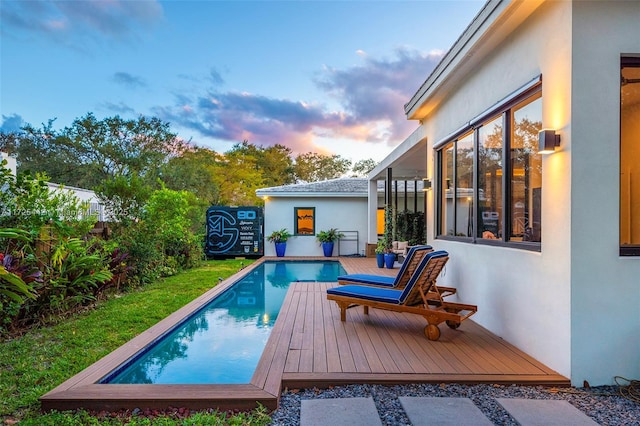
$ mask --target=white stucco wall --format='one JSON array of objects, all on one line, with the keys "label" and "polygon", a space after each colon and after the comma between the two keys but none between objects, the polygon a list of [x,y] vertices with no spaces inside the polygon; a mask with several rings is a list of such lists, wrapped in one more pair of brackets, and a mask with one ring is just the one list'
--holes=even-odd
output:
[{"label": "white stucco wall", "polygon": [[[473,73],[461,78],[459,87],[423,121],[429,144],[441,139],[487,108],[538,75],[542,76],[543,127],[557,129],[562,139],[560,150],[543,158],[542,229],[541,252],[440,240],[432,241],[435,248],[448,250],[452,256],[443,283],[459,287],[460,301],[477,304],[479,308],[474,320],[580,385],[586,380],[592,385],[612,384],[615,375],[633,378],[640,376],[640,258],[619,257],[619,125],[620,55],[640,52],[640,2],[545,2],[474,68]],[[434,225],[433,194],[429,194],[428,224]],[[433,152],[429,150],[428,164],[433,164]]]},{"label": "white stucco wall", "polygon": [[16,175],[16,168],[17,164],[16,162],[16,158],[8,155],[8,154],[4,152],[0,152],[0,161],[1,163],[3,159],[7,161],[7,165],[5,167],[9,169],[14,176]]},{"label": "white stucco wall", "polygon": [[632,378],[640,377],[640,257],[619,257],[620,103],[620,57],[625,54],[640,55],[640,2],[573,2],[573,31],[572,74],[573,78],[572,103],[572,185],[571,249],[572,253],[571,281],[572,295],[572,376],[580,383],[583,378],[594,384],[611,383],[614,375]]},{"label": "white stucco wall", "polygon": [[[295,196],[295,197],[269,197],[265,202],[264,212],[265,210],[264,228],[265,236],[269,235],[275,230],[286,228],[293,234],[295,227],[294,207],[315,207],[315,233],[332,228],[336,228],[341,231],[358,231],[359,239],[358,245],[359,255],[366,249],[368,220],[367,197],[331,197],[327,198]],[[287,242],[286,256],[323,256],[322,248],[313,235],[302,235],[290,238]],[[340,255],[356,254],[356,243],[352,241],[343,241],[340,245]],[[275,245],[265,239],[264,252],[266,256],[275,256]],[[337,256],[339,248],[335,245],[333,255]]]},{"label": "white stucco wall", "polygon": [[[423,121],[430,145],[461,127],[467,122],[542,73],[543,127],[557,129],[562,137],[561,151],[543,158],[542,227],[542,247],[540,252],[435,239],[433,191],[429,194],[428,220],[431,244],[450,253],[451,257],[443,283],[458,287],[460,301],[478,305],[478,312],[472,319],[565,376],[571,377],[571,290],[570,286],[571,242],[570,226],[571,174],[570,80],[571,74],[571,2],[555,2],[541,6],[522,24],[494,48],[470,74],[459,78],[459,86]],[[433,152],[429,149],[429,164],[433,164]]]}]

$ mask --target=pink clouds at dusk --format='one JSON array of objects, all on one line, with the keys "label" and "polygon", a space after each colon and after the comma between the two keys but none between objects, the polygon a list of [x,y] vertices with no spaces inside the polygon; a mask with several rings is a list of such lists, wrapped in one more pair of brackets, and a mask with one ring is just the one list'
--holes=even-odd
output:
[{"label": "pink clouds at dusk", "polygon": [[[403,105],[431,71],[440,59],[441,53],[424,54],[403,48],[395,51],[392,59],[376,59],[365,55],[363,64],[344,69],[325,67],[314,81],[317,87],[331,97],[341,108],[336,110],[320,103],[274,98],[252,93],[225,92],[214,88],[203,94],[177,96],[175,106],[156,106],[153,111],[161,118],[195,130],[204,135],[219,139],[234,141],[246,139],[263,145],[285,144],[297,152],[305,152],[317,149],[313,144],[314,137],[337,138],[393,145],[399,143],[414,130],[417,124],[406,121],[403,111]],[[214,70],[213,75],[220,75]]]},{"label": "pink clouds at dusk", "polygon": [[170,123],[171,129],[186,141],[221,152],[244,140],[257,145],[284,144],[297,153],[316,152],[341,155],[348,159],[383,158],[418,126],[404,117],[403,106],[430,74],[442,55],[482,6],[483,0],[417,1],[274,1],[52,0],[3,1],[0,9],[1,61],[0,131],[12,131],[26,124],[37,126],[55,118],[54,127],[62,128],[90,111],[99,118],[116,115],[124,117],[155,116]]}]

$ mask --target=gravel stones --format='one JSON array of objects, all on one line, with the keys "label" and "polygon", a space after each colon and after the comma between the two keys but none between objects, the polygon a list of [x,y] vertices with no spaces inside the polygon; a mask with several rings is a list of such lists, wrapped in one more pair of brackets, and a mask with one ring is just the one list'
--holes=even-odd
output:
[{"label": "gravel stones", "polygon": [[497,401],[496,398],[512,398],[565,400],[601,425],[618,426],[640,425],[640,404],[626,399],[620,395],[618,386],[604,386],[587,388],[559,388],[507,385],[412,384],[391,386],[377,385],[357,385],[337,386],[327,389],[304,389],[287,390],[282,394],[279,408],[272,415],[272,426],[296,426],[300,424],[300,412],[301,400],[308,399],[361,397],[372,397],[382,421],[383,425],[411,425],[398,398],[404,396],[431,397],[461,397],[470,398],[477,407],[496,425],[519,425]]}]

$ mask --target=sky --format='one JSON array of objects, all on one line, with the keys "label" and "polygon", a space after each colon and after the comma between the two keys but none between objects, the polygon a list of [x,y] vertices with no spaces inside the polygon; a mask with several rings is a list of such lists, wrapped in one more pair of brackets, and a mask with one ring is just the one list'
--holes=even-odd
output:
[{"label": "sky", "polygon": [[244,139],[258,146],[286,145],[295,153],[317,152],[356,161],[371,158],[379,162],[418,127],[418,122],[406,120],[403,107],[483,6],[482,0],[412,1],[238,1],[76,0],[70,1],[0,0],[0,131],[11,133],[27,123],[39,128],[53,118],[53,129],[61,130],[91,111],[98,119],[117,115],[130,120],[142,115],[157,117],[170,123],[172,132],[193,144],[223,153]]}]

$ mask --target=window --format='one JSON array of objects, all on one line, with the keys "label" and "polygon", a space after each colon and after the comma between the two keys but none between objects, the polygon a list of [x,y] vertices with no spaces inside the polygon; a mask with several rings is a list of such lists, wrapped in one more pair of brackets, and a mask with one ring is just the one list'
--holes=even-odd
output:
[{"label": "window", "polygon": [[639,256],[640,252],[640,57],[628,57],[621,60],[620,116],[620,255]]},{"label": "window", "polygon": [[315,235],[315,207],[294,207],[295,223],[295,228],[294,233],[297,235]]},{"label": "window", "polygon": [[473,210],[473,151],[473,133],[469,133],[449,144],[443,149],[442,174],[442,179],[440,187],[444,189],[441,193],[442,219],[441,233],[445,235],[471,237]]},{"label": "window", "polygon": [[542,127],[541,114],[542,116],[541,97],[532,102],[528,101],[515,107],[511,115],[510,162],[509,180],[510,194],[509,241],[541,241],[541,210],[542,164],[541,155],[537,153],[538,149],[538,133]]},{"label": "window", "polygon": [[497,243],[516,243],[523,247],[539,250],[541,237],[542,158],[537,152],[538,133],[542,127],[542,109],[541,86],[538,82],[517,93],[498,107],[480,116],[450,140],[436,146],[439,179],[437,213],[439,238],[457,238],[472,242]]},{"label": "window", "polygon": [[384,231],[385,221],[385,212],[384,208],[378,208],[377,210],[376,223],[377,235],[379,236],[383,235]]},{"label": "window", "polygon": [[503,121],[501,115],[481,127],[478,132],[479,141],[478,154],[478,179],[479,209],[477,233],[477,238],[493,239],[502,234],[503,202],[503,190],[502,186],[503,170]]}]

